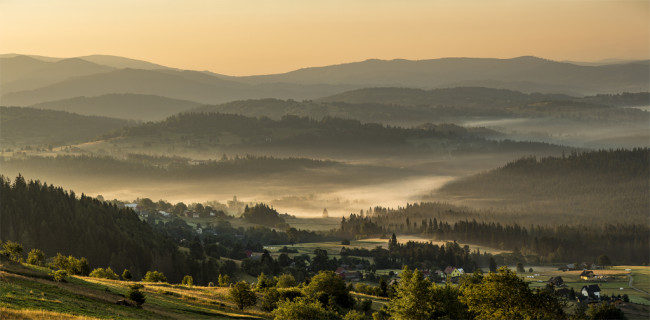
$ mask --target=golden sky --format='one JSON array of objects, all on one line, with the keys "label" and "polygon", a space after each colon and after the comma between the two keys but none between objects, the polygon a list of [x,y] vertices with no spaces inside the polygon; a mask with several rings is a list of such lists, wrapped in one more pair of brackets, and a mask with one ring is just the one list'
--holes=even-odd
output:
[{"label": "golden sky", "polygon": [[0,53],[19,53],[61,57],[70,57],[94,54],[109,54],[144,60],[177,68],[203,70],[232,75],[266,74],[284,72],[304,67],[327,65],[371,59],[428,59],[446,57],[484,57],[507,58],[530,55],[556,60],[594,61],[611,58],[622,59],[648,59],[650,55],[650,1],[600,0],[326,0],[0,0]]}]

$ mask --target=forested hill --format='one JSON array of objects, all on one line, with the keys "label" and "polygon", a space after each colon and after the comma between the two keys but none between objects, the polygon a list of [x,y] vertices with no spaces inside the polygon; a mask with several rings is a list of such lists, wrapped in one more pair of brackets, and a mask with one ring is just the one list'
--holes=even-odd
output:
[{"label": "forested hill", "polygon": [[178,248],[174,242],[154,232],[146,222],[142,222],[131,209],[119,209],[115,206],[83,195],[77,196],[74,192],[35,181],[26,181],[19,175],[12,184],[5,176],[0,176],[0,206],[2,214],[0,216],[0,239],[21,242],[27,252],[33,248],[42,249],[47,256],[54,256],[59,252],[65,255],[81,256],[88,259],[91,268],[111,266],[115,270],[130,269],[135,279],[140,279],[147,270],[159,270],[175,281],[179,281],[183,275],[191,272],[197,273],[198,269]]},{"label": "forested hill", "polygon": [[602,219],[613,221],[633,223],[646,220],[650,203],[648,191],[650,187],[649,175],[650,151],[647,147],[630,150],[605,150],[572,154],[561,157],[549,157],[538,159],[534,157],[521,158],[495,170],[452,182],[446,185],[439,191],[442,196],[476,200],[486,205],[508,207],[517,211],[545,214],[562,214],[556,217],[565,223],[569,220],[596,223]]},{"label": "forested hill", "polygon": [[94,116],[87,116],[60,111],[44,110],[22,107],[0,107],[0,144],[3,148],[23,146],[27,145],[54,146],[88,141],[100,135],[133,123],[122,119]]},{"label": "forested hill", "polygon": [[161,122],[149,123],[134,127],[129,127],[104,137],[111,142],[128,144],[130,140],[144,139],[152,147],[174,144],[181,146],[193,146],[198,149],[220,148],[241,153],[270,152],[289,152],[293,156],[318,156],[345,152],[350,155],[371,153],[376,154],[395,154],[401,152],[410,154],[455,153],[494,151],[548,151],[557,152],[561,148],[550,144],[506,141],[499,142],[487,140],[481,135],[487,132],[478,130],[449,130],[449,126],[438,127],[434,125],[410,129],[371,123],[364,124],[359,121],[327,117],[320,120],[314,120],[306,117],[286,116],[279,120],[272,120],[265,117],[255,118],[238,115],[213,113],[190,113],[173,116]]},{"label": "forested hill", "polygon": [[559,94],[543,94],[535,93],[527,94],[511,90],[476,87],[462,87],[427,90],[409,88],[381,87],[354,90],[315,100],[302,101],[271,99],[254,99],[235,101],[217,105],[207,105],[196,108],[194,112],[211,112],[242,115],[252,117],[268,117],[279,121],[285,114],[320,119],[327,117],[335,117],[402,126],[418,125],[424,122],[442,123],[447,122],[460,123],[480,117],[499,117],[518,118],[525,117],[563,119],[561,120],[614,122],[623,121],[634,122],[647,121],[648,113],[640,110],[619,108],[619,106],[641,106],[650,104],[649,92],[591,96],[582,98]]}]

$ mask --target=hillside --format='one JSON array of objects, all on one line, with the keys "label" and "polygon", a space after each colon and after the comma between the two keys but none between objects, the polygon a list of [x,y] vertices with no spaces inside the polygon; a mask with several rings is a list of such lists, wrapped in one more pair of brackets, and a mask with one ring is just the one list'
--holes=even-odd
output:
[{"label": "hillside", "polygon": [[[79,319],[104,319],[108,318],[133,319],[249,319],[263,318],[264,313],[258,310],[239,311],[227,297],[229,288],[195,286],[191,288],[179,285],[148,283],[140,283],[144,286],[140,291],[144,293],[146,300],[142,307],[120,305],[117,301],[124,301],[132,282],[76,276],[69,276],[62,282],[53,282],[47,268],[20,264],[9,260],[2,256],[0,260],[0,281],[3,289],[0,293],[0,318],[5,319]],[[135,304],[129,300],[125,301],[130,304]]]},{"label": "hillside", "polygon": [[379,104],[391,106],[399,106],[418,107],[422,109],[429,109],[431,114],[456,119],[460,121],[476,116],[487,117],[533,117],[537,118],[546,117],[585,121],[599,119],[617,121],[635,121],[641,118],[647,118],[649,114],[636,110],[622,110],[617,106],[637,106],[649,103],[650,96],[648,92],[618,94],[610,95],[605,94],[580,98],[559,94],[541,94],[537,93],[527,94],[510,90],[479,87],[462,87],[426,90],[416,89],[385,87],[387,88],[368,88],[355,90],[319,99],[318,102],[331,103],[337,102],[351,104]]},{"label": "hillside", "polygon": [[128,120],[94,116],[85,116],[61,111],[41,110],[32,108],[12,107],[0,107],[0,143],[3,149],[25,146],[56,146],[87,141],[113,130],[132,124]]},{"label": "hillside", "polygon": [[645,149],[599,151],[576,153],[564,157],[524,158],[511,162],[500,168],[451,182],[440,189],[436,197],[461,201],[467,205],[502,209],[509,212],[527,215],[543,214],[554,219],[553,221],[567,223],[571,221],[612,221],[624,222],[645,221],[650,203],[648,191],[650,187],[649,177],[650,149]]},{"label": "hillside", "polygon": [[139,152],[159,150],[175,150],[175,152],[201,152],[207,154],[234,154],[268,155],[282,157],[299,157],[345,159],[376,157],[450,155],[460,155],[481,152],[558,152],[561,148],[552,145],[530,142],[498,141],[487,140],[480,135],[486,132],[479,131],[471,132],[450,131],[446,129],[438,130],[435,125],[419,129],[408,129],[372,123],[363,124],[359,121],[325,117],[321,120],[315,120],[293,116],[286,116],[279,120],[272,120],[268,118],[253,118],[236,115],[209,113],[178,114],[160,122],[143,124],[139,126],[127,128],[105,136],[106,142],[104,149],[119,147],[124,148],[122,152]]},{"label": "hillside", "polygon": [[84,195],[78,196],[73,192],[37,181],[27,181],[20,175],[12,183],[2,175],[0,192],[2,215],[0,219],[0,239],[16,241],[23,244],[27,253],[33,248],[41,249],[49,258],[59,253],[88,258],[90,268],[111,266],[115,270],[129,269],[135,278],[139,279],[149,270],[160,270],[172,281],[179,282],[181,278],[192,270],[197,283],[206,283],[218,275],[218,263],[210,259],[199,264],[177,249],[178,245],[169,238],[154,232],[150,226],[129,209],[119,209],[114,205],[91,198]]},{"label": "hillside", "polygon": [[174,114],[194,108],[200,105],[196,102],[185,100],[174,99],[151,95],[129,94],[109,94],[105,95],[92,97],[78,97],[35,104],[31,108],[65,111],[85,115],[100,116],[118,118],[132,120],[149,121],[162,120]]}]

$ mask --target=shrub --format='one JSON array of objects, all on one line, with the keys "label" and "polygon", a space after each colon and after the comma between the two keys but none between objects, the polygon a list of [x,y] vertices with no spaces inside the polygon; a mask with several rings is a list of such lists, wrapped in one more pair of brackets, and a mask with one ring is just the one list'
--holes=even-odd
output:
[{"label": "shrub", "polygon": [[287,288],[295,286],[297,285],[295,278],[290,274],[283,274],[278,277],[277,283],[277,287],[280,288]]},{"label": "shrub", "polygon": [[182,278],[182,283],[183,285],[187,285],[188,287],[192,287],[193,285],[193,277],[189,275],[185,275],[183,279]]},{"label": "shrub", "polygon": [[124,269],[124,270],[121,276],[122,276],[122,279],[128,281],[132,279],[132,275],[130,271],[128,269]]},{"label": "shrub", "polygon": [[114,280],[118,280],[119,276],[109,267],[105,269],[101,268],[97,268],[92,271],[89,275],[90,277],[101,278],[109,279]]},{"label": "shrub", "polygon": [[35,265],[39,265],[39,266],[43,265],[45,260],[45,256],[43,252],[39,249],[32,249],[28,254],[27,263],[30,264]]},{"label": "shrub", "polygon": [[139,306],[141,306],[146,300],[145,296],[144,295],[139,289],[134,289],[132,288],[128,291],[127,296],[128,298],[133,301]]},{"label": "shrub", "polygon": [[232,286],[230,290],[230,296],[231,300],[235,303],[240,310],[242,310],[246,307],[255,305],[257,299],[254,292],[251,289],[248,283],[244,281],[240,281]]},{"label": "shrub", "polygon": [[56,270],[58,271],[54,271],[49,275],[51,275],[54,281],[58,282],[65,281],[65,277],[67,277],[67,272],[64,270]]},{"label": "shrub", "polygon": [[21,244],[9,240],[3,243],[0,242],[2,250],[0,250],[0,254],[1,254],[8,257],[12,260],[18,262],[22,262],[23,256],[22,257],[23,248]]},{"label": "shrub", "polygon": [[167,282],[167,279],[162,272],[156,271],[147,271],[142,281],[147,282]]},{"label": "shrub", "polygon": [[343,319],[346,320],[362,320],[366,319],[365,314],[357,311],[355,310],[350,310],[344,317]]},{"label": "shrub", "polygon": [[293,301],[286,300],[278,302],[277,307],[272,313],[276,319],[289,320],[316,319],[320,319],[324,320],[331,319],[340,319],[339,315],[336,312],[325,309],[319,302],[310,300],[303,297],[304,298],[299,298]]},{"label": "shrub", "polygon": [[218,285],[221,287],[226,287],[230,285],[231,281],[229,276],[220,274],[218,278]]}]

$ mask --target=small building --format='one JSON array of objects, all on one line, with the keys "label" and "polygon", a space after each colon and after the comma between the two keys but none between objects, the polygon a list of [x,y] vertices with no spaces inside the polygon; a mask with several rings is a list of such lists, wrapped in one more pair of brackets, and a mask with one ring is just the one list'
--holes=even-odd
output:
[{"label": "small building", "polygon": [[553,276],[555,277],[551,277],[548,281],[549,284],[556,287],[561,287],[565,286],[564,282],[561,276]]},{"label": "small building", "polygon": [[464,270],[461,268],[454,268],[454,269],[451,274],[450,274],[452,278],[455,278],[459,277],[464,274]]},{"label": "small building", "polygon": [[590,297],[600,299],[600,294],[601,290],[599,286],[595,284],[593,285],[583,286],[581,290],[582,295],[586,297]]},{"label": "small building", "polygon": [[455,269],[455,268],[451,266],[447,266],[444,271],[444,272],[446,275],[450,275]]},{"label": "small building", "polygon": [[161,211],[158,211],[159,214],[165,217],[168,217],[172,214],[165,211],[159,210]]},{"label": "small building", "polygon": [[199,218],[200,217],[199,213],[195,212],[192,214],[193,219],[194,218]]},{"label": "small building", "polygon": [[593,271],[589,270],[582,270],[584,271],[580,274],[580,278],[584,280],[590,280],[594,279],[595,275],[594,275]]}]

